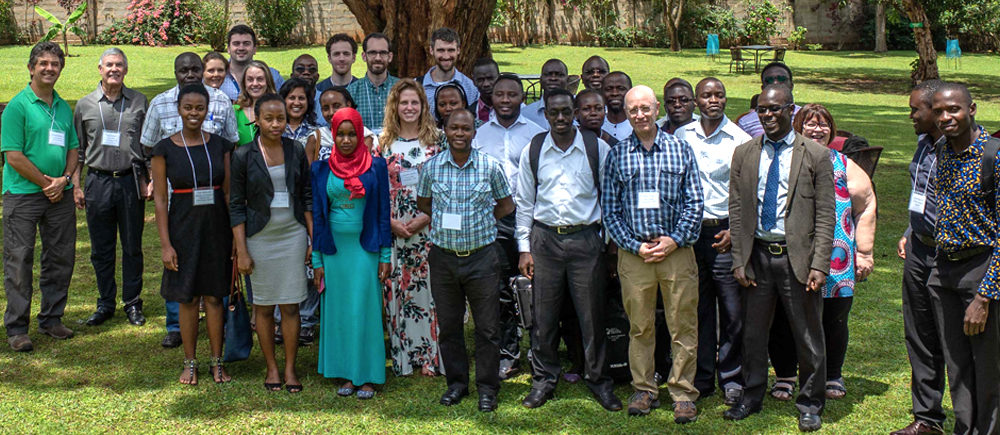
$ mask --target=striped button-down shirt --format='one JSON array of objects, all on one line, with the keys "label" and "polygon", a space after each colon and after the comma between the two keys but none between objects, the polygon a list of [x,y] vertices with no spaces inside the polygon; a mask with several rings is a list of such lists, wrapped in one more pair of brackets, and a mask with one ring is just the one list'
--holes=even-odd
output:
[{"label": "striped button-down shirt", "polygon": [[388,75],[383,83],[377,86],[372,83],[367,75],[362,78],[353,82],[346,88],[357,105],[357,109],[361,116],[364,126],[379,134],[383,125],[384,111],[389,93],[393,85],[400,80],[396,77]]},{"label": "striped button-down shirt", "polygon": [[[991,247],[993,252],[990,257],[986,274],[977,292],[990,299],[1000,299],[1000,255],[998,255],[998,223],[996,217],[997,204],[988,202],[982,192],[980,176],[985,143],[990,135],[980,126],[980,134],[974,143],[964,150],[956,154],[947,143],[940,144],[943,148],[937,169],[937,186],[938,214],[935,237],[939,251],[950,253],[977,247]],[[994,171],[1000,175],[1000,160],[996,160]]]},{"label": "striped button-down shirt", "polygon": [[[695,156],[689,144],[657,129],[656,141],[648,152],[636,135],[632,135],[611,150],[605,163],[601,204],[605,227],[620,248],[637,254],[642,243],[663,236],[671,237],[680,247],[693,244],[699,236],[703,211],[703,193]],[[659,203],[659,208],[640,208],[640,192],[647,198],[654,194]]]},{"label": "striped button-down shirt", "polygon": [[[417,197],[432,198],[432,212],[429,236],[432,243],[441,248],[458,251],[473,250],[494,242],[497,236],[496,223],[493,211],[496,201],[511,196],[511,190],[500,163],[489,155],[473,149],[466,164],[460,168],[454,161],[450,152],[441,152],[423,164]],[[460,229],[445,228],[445,214],[457,215]],[[455,219],[449,217],[449,227],[455,227]]]},{"label": "striped button-down shirt", "polygon": [[[140,141],[146,148],[151,148],[161,140],[181,131],[183,127],[183,122],[179,114],[177,104],[177,96],[180,88],[176,86],[153,98],[148,107]],[[201,127],[205,132],[215,134],[232,143],[236,143],[239,139],[236,123],[236,118],[232,103],[226,95],[217,89],[205,86],[210,96],[209,111]]]}]

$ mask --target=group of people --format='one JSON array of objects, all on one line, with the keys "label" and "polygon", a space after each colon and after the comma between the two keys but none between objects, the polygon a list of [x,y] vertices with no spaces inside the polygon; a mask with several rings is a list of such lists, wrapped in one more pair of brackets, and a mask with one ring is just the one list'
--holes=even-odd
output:
[{"label": "group of people", "polygon": [[[521,370],[519,310],[530,310],[530,388],[521,405],[536,409],[552,398],[559,380],[585,382],[599,404],[611,412],[625,407],[613,391],[606,332],[615,300],[623,308],[629,327],[627,361],[634,392],[626,404],[629,415],[646,415],[659,406],[660,384],[666,383],[677,424],[697,420],[696,400],[720,392],[729,407],[722,417],[738,421],[762,410],[770,364],[778,375],[768,394],[780,401],[796,400],[800,431],[818,430],[826,399],[841,399],[848,391],[842,374],[854,288],[872,272],[877,202],[869,173],[847,155],[830,111],[818,104],[796,105],[791,69],[781,62],[765,65],[754,107],[734,121],[726,117],[726,86],[717,78],[666,81],[663,119],[656,93],[594,55],[583,64],[577,93],[564,61],[552,58],[541,67],[542,99],[526,105],[523,81],[488,58],[478,59],[469,78],[455,68],[462,49],[455,30],[439,28],[429,38],[435,65],[420,79],[390,76],[393,46],[381,32],[367,35],[361,45],[366,75],[350,76],[359,45],[345,33],[332,36],[325,47],[334,73],[321,81],[315,57],[296,57],[289,80],[254,56],[258,42],[252,28],[237,24],[228,33],[228,55],[182,53],[173,61],[177,85],[151,99],[124,85],[129,63],[124,52],[111,47],[99,58],[99,86],[71,109],[53,88],[66,61],[58,45],[44,41],[33,48],[28,63],[31,81],[8,105],[2,118],[5,327],[13,351],[33,350],[28,333],[35,234],[42,236],[39,332],[62,340],[74,335],[61,321],[74,264],[76,231],[74,205],[86,212],[99,299],[87,325],[100,325],[115,314],[117,241],[121,239],[122,303],[129,323],[143,325],[142,236],[145,200],[154,200],[163,267],[160,295],[167,301],[165,348],[184,346],[181,383],[197,384],[198,312],[204,309],[213,382],[230,382],[223,363],[223,304],[237,273],[245,277],[270,391],[302,392],[295,361],[298,346],[319,341],[318,373],[341,380],[336,393],[370,400],[384,381],[387,348],[395,375],[445,376],[447,388],[439,403],[454,406],[470,393],[470,370],[465,339],[466,306],[474,323],[478,410],[494,411],[501,382]],[[911,171],[910,227],[898,246],[905,263],[903,301],[907,348],[913,368],[913,423],[896,434],[942,433],[945,365],[950,383],[958,433],[996,433],[1000,398],[1000,337],[993,300],[999,298],[995,176],[997,141],[974,122],[975,105],[963,85],[934,81],[919,84],[910,96],[911,117],[920,140]],[[518,306],[512,279],[519,274],[531,280],[530,307]],[[558,348],[565,341],[572,367],[564,370]],[[274,348],[284,344],[284,368],[279,369]]]}]

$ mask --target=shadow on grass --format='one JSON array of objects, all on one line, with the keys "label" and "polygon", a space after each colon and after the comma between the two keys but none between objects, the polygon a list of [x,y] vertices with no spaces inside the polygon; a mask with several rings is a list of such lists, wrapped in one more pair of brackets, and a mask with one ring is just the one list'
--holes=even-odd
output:
[{"label": "shadow on grass", "polygon": [[832,422],[840,421],[842,418],[850,416],[858,405],[864,401],[868,396],[880,396],[886,393],[889,388],[889,384],[865,378],[854,376],[845,376],[845,384],[848,391],[844,398],[837,400],[827,400],[824,412],[824,420]]}]

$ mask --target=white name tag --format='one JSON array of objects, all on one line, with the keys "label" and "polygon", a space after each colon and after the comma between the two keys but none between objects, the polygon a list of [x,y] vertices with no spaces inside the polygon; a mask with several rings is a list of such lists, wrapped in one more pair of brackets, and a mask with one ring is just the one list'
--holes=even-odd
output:
[{"label": "white name tag", "polygon": [[53,129],[49,129],[48,142],[51,145],[62,147],[65,147],[65,133],[61,131]]},{"label": "white name tag", "polygon": [[120,141],[120,132],[108,130],[102,130],[102,145],[107,146],[115,147],[119,147]]},{"label": "white name tag", "polygon": [[400,182],[405,186],[410,186],[418,184],[419,180],[419,173],[417,169],[410,168],[412,169],[402,169],[399,174],[400,178]]},{"label": "white name tag", "polygon": [[925,209],[926,201],[926,195],[912,190],[909,205],[909,211],[917,213],[924,213]]},{"label": "white name tag", "polygon": [[638,207],[641,209],[660,209],[660,197],[658,191],[639,191],[638,194]]},{"label": "white name tag", "polygon": [[200,188],[193,189],[193,206],[214,205],[214,189],[210,187],[204,187]]},{"label": "white name tag", "polygon": [[288,192],[274,192],[274,196],[271,202],[271,208],[289,208],[289,196]]},{"label": "white name tag", "polygon": [[462,216],[458,214],[444,213],[442,220],[442,225],[444,229],[455,230],[462,230]]}]

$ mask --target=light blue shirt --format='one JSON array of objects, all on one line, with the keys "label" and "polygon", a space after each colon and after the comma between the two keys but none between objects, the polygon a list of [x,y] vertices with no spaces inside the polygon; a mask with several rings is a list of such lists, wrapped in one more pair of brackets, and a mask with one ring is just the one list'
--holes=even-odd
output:
[{"label": "light blue shirt", "polygon": [[763,205],[768,173],[771,163],[775,157],[775,149],[772,141],[765,137],[763,141],[758,172],[758,202],[757,206],[758,220],[755,233],[755,237],[768,241],[780,241],[785,240],[785,220],[787,205],[787,197],[793,150],[793,144],[795,140],[795,131],[791,130],[782,140],[784,143],[777,155],[780,172],[776,205],[776,216],[775,227],[768,231],[763,230],[759,220],[763,213]]},{"label": "light blue shirt", "polygon": [[543,98],[532,103],[522,107],[521,115],[533,122],[545,130],[551,129],[545,115],[545,106]]},{"label": "light blue shirt", "polygon": [[468,77],[456,69],[452,79],[442,82],[435,82],[431,76],[431,72],[438,67],[434,65],[423,77],[422,82],[431,112],[434,113],[435,103],[435,96],[437,88],[449,83],[457,83],[463,88],[467,100],[463,106],[467,106],[472,103],[478,101],[479,97],[479,93],[472,80]]}]

